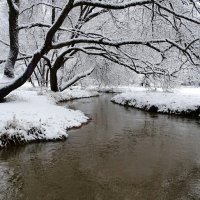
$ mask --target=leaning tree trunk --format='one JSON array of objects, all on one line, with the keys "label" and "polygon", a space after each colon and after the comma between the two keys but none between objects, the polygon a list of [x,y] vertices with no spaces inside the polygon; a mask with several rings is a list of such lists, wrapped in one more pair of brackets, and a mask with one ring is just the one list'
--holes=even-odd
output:
[{"label": "leaning tree trunk", "polygon": [[34,55],[32,59],[28,65],[28,66],[23,74],[15,80],[12,81],[12,82],[1,88],[0,89],[0,100],[1,100],[11,92],[24,84],[31,76],[31,75],[35,69],[38,63],[42,57],[42,54],[41,53],[38,53],[34,54]]},{"label": "leaning tree trunk", "polygon": [[14,69],[15,63],[17,59],[19,51],[18,35],[19,35],[18,25],[19,9],[19,0],[14,0],[14,2],[11,0],[7,0],[7,1],[9,8],[9,30],[10,44],[10,48],[8,57],[5,64],[4,72],[4,76],[10,78],[14,78]]},{"label": "leaning tree trunk", "polygon": [[[55,22],[48,31],[46,36],[45,41],[41,50],[36,52],[33,56],[24,73],[15,80],[11,81],[13,82],[8,83],[2,87],[0,87],[0,100],[1,100],[6,97],[9,93],[23,85],[30,77],[32,74],[41,58],[51,50],[52,40],[56,32],[60,27],[63,23],[65,19],[73,7],[74,0],[68,0],[68,2],[62,11],[60,15]],[[12,0],[8,0],[9,3],[13,3],[11,4],[14,5]]]}]

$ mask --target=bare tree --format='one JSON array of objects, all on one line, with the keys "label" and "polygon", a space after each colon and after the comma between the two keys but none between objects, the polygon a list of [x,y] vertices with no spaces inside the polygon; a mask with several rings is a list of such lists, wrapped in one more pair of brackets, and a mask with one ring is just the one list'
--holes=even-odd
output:
[{"label": "bare tree", "polygon": [[10,45],[9,54],[5,64],[4,72],[4,76],[10,78],[14,78],[14,69],[15,63],[17,59],[19,51],[19,46],[18,37],[19,33],[18,26],[19,8],[20,2],[19,4],[19,0],[7,0],[7,1],[9,8],[9,29]]}]

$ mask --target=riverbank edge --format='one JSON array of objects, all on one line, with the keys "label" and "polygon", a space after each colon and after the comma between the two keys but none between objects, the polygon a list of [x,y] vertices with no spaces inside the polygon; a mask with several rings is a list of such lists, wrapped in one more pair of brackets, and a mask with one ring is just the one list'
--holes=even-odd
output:
[{"label": "riverbank edge", "polygon": [[[0,119],[0,150],[11,148],[13,146],[21,146],[26,144],[44,142],[52,142],[63,141],[67,139],[68,137],[67,131],[74,129],[80,128],[84,125],[90,122],[90,118],[80,111],[68,109],[58,104],[61,102],[66,102],[75,100],[79,99],[88,98],[99,96],[98,92],[93,92],[85,90],[77,90],[74,92],[72,90],[61,93],[44,92],[43,94],[38,94],[38,91],[26,91],[27,89],[18,90],[18,96],[24,92],[28,92],[28,94],[32,94],[33,92],[38,96],[37,98],[41,99],[41,97],[46,100],[50,103],[49,110],[51,107],[51,105],[55,107],[60,108],[69,112],[69,111],[73,113],[77,112],[73,118],[71,122],[67,122],[62,124],[62,130],[53,129],[53,130],[46,128],[49,124],[42,123],[41,121],[35,122],[30,126],[24,125],[25,123],[22,120],[29,122],[25,119],[25,116],[20,116],[22,119],[20,122],[20,120],[16,118],[15,114],[8,121]],[[2,102],[1,105],[9,104],[10,99],[8,102]],[[49,134],[50,131],[56,131],[59,133]],[[69,115],[69,119],[66,120],[71,120]],[[32,122],[30,120],[29,124]]]},{"label": "riverbank edge", "polygon": [[[148,97],[148,93],[146,93],[147,95],[142,98],[140,93],[145,93],[143,92],[135,92],[134,94],[132,93],[123,93],[115,95],[110,101],[114,103],[122,106],[136,108],[134,109],[142,110],[147,112],[163,114],[181,116],[192,118],[196,118],[199,119],[200,117],[200,103],[195,104],[197,105],[186,106],[185,108],[180,106],[181,107],[177,106],[180,105],[180,102],[178,103],[172,100],[167,103],[164,102],[166,102],[165,95],[167,93],[159,93],[159,96],[163,96],[160,101],[160,102],[156,104],[157,103],[152,102],[151,96]],[[152,92],[152,94],[156,95],[156,92]],[[172,104],[176,104],[178,105],[172,106]],[[181,97],[184,99],[184,96]],[[173,93],[170,95],[174,95]],[[162,103],[162,99],[163,97],[163,101]],[[184,101],[187,101],[187,97],[186,100]]]},{"label": "riverbank edge", "polygon": [[198,118],[196,119],[200,118],[200,105],[196,110],[192,110],[188,109],[189,110],[178,112],[180,111],[171,111],[170,109],[167,111],[158,111],[159,108],[157,106],[151,105],[153,106],[145,105],[143,107],[139,107],[131,105],[129,105],[128,100],[124,103],[121,103],[115,102],[112,98],[111,101],[112,102],[121,106],[128,107],[130,107],[140,110],[152,113],[164,114],[169,115],[173,115],[192,118]]},{"label": "riverbank edge", "polygon": [[[66,129],[66,135],[61,135],[60,137],[51,139],[41,138],[36,138],[32,140],[24,140],[24,137],[19,136],[17,133],[10,138],[9,138],[7,134],[4,134],[0,136],[0,142],[6,143],[6,145],[4,146],[0,146],[0,151],[9,149],[13,147],[22,146],[30,144],[46,142],[60,142],[65,141],[69,138],[68,137],[67,131],[78,129],[79,129],[83,126],[88,124],[91,120],[89,117],[86,122],[82,122],[79,126],[74,126]],[[40,135],[36,132],[35,132],[31,134],[36,136],[37,134]],[[30,130],[26,131],[29,132]],[[42,137],[42,132],[41,135]],[[34,128],[33,126],[32,128]]]}]

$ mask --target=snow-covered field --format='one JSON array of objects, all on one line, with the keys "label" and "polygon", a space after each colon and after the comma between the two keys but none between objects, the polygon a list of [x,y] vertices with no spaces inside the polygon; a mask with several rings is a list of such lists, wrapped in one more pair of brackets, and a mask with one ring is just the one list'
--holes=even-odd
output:
[{"label": "snow-covered field", "polygon": [[81,111],[77,111],[68,109],[55,104],[59,101],[68,100],[92,96],[95,94],[87,91],[75,90],[73,93],[73,90],[64,92],[65,93],[53,95],[53,99],[51,93],[40,94],[36,89],[30,88],[27,84],[9,95],[5,102],[0,103],[0,149],[7,146],[35,141],[46,140],[59,140],[64,139],[68,137],[66,130],[73,127],[79,127],[82,123],[86,123],[88,119]]},{"label": "snow-covered field", "polygon": [[172,92],[171,93],[167,92],[155,91],[146,91],[141,88],[142,89],[132,87],[132,88],[126,90],[126,92],[117,95],[112,98],[112,101],[119,104],[129,106],[148,111],[170,114],[187,115],[189,116],[200,117],[200,88],[191,88],[191,87],[176,89]]}]

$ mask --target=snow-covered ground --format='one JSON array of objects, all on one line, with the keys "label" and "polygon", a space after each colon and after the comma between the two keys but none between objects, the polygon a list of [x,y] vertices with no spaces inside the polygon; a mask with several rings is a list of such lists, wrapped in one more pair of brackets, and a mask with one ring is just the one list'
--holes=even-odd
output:
[{"label": "snow-covered ground", "polygon": [[101,87],[95,86],[91,86],[89,87],[88,88],[88,89],[104,93],[118,93],[136,91],[145,91],[147,90],[143,87],[131,86],[109,86]]},{"label": "snow-covered ground", "polygon": [[5,102],[0,103],[0,148],[20,143],[26,143],[34,141],[45,140],[59,140],[64,139],[68,137],[66,130],[73,127],[79,127],[82,123],[86,123],[88,119],[81,111],[77,111],[68,109],[55,104],[59,101],[69,100],[86,97],[94,96],[94,94],[87,91],[75,90],[66,91],[61,94],[57,93],[52,99],[52,93],[44,92],[44,94],[40,94],[41,92],[37,90],[30,87],[26,83],[26,85],[10,94]]},{"label": "snow-covered ground", "polygon": [[81,98],[86,98],[99,96],[99,93],[95,91],[86,90],[82,90],[79,88],[75,87],[72,89],[66,89],[65,91],[56,93],[52,92],[49,92],[49,96],[53,98],[55,102],[59,102],[68,101]]},{"label": "snow-covered ground", "polygon": [[200,88],[195,88],[189,87],[176,89],[172,92],[171,93],[167,92],[163,92],[159,90],[157,91],[145,91],[142,87],[141,89],[132,87],[132,88],[127,89],[126,92],[117,95],[112,98],[112,101],[119,104],[129,106],[148,111],[170,114],[187,115],[196,117],[200,117]]}]

